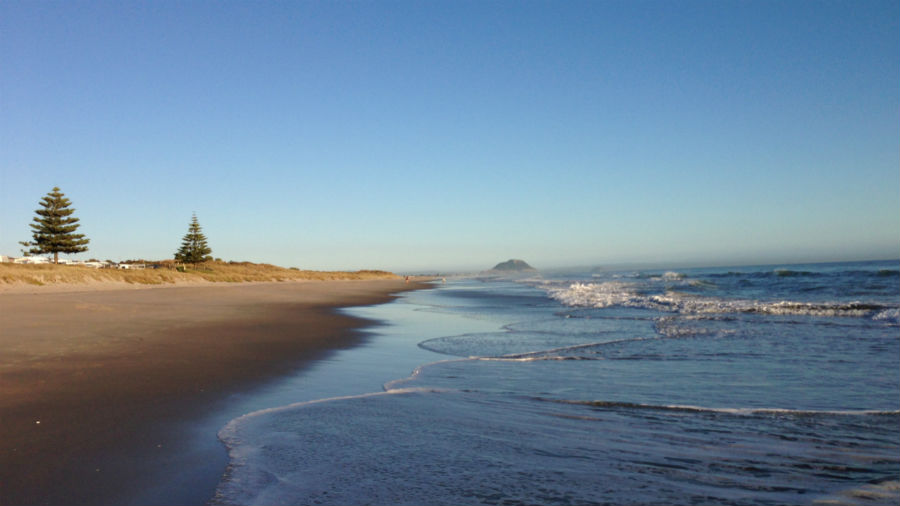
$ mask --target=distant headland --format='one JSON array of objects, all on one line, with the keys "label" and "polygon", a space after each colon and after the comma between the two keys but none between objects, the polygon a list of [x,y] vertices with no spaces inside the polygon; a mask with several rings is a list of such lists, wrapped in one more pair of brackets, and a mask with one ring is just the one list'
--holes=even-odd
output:
[{"label": "distant headland", "polygon": [[510,272],[535,271],[536,269],[523,260],[517,259],[511,259],[507,261],[499,263],[492,268],[491,271]]}]

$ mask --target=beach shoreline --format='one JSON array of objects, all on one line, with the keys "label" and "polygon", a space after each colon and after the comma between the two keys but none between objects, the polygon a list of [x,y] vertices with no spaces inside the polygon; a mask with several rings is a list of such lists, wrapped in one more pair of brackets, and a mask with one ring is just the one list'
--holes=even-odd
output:
[{"label": "beach shoreline", "polygon": [[71,286],[42,291],[8,290],[0,294],[0,424],[5,432],[0,459],[0,504],[135,504],[159,474],[199,476],[188,491],[169,486],[168,495],[145,500],[165,500],[180,504],[202,504],[210,498],[226,463],[223,449],[218,449],[218,461],[207,452],[192,453],[187,427],[221,407],[233,395],[287,375],[333,351],[360,343],[364,337],[360,330],[371,322],[339,313],[339,308],[389,302],[395,293],[429,286],[421,282],[406,283],[401,279],[388,280],[245,283],[124,289]]}]

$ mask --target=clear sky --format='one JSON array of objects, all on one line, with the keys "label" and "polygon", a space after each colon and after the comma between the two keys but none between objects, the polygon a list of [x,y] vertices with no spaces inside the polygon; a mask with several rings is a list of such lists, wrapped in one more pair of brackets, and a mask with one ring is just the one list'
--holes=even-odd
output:
[{"label": "clear sky", "polygon": [[216,257],[316,269],[482,269],[514,256],[539,267],[640,262],[723,264],[897,258],[900,254],[900,2],[890,1],[485,1],[87,1],[38,2],[0,1],[0,253],[18,256],[39,200],[56,185],[72,200],[91,250],[75,258],[172,258],[195,211]]}]

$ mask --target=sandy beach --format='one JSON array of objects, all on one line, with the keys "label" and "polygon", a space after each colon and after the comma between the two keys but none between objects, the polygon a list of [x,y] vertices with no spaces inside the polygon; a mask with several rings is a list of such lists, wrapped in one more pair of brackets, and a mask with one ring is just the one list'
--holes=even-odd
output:
[{"label": "sandy beach", "polygon": [[[399,280],[345,281],[219,284],[138,289],[100,289],[8,290],[0,294],[0,426],[3,430],[0,451],[0,504],[108,504],[132,502],[159,469],[190,465],[178,450],[187,437],[178,430],[213,410],[230,395],[289,373],[333,350],[353,345],[363,338],[359,330],[367,322],[334,312],[335,308],[386,302],[393,293],[424,286]],[[216,483],[199,485],[190,502],[207,501]],[[221,463],[200,463],[215,470]]]}]

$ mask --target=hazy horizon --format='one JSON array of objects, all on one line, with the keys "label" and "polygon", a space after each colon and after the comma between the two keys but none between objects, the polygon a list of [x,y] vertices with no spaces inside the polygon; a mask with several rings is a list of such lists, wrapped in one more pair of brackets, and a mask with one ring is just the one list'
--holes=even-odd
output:
[{"label": "hazy horizon", "polygon": [[[784,267],[803,265],[881,262],[900,262],[900,258],[888,258],[869,258],[826,260],[811,259],[807,260],[785,260],[771,259],[767,261],[732,262],[724,261],[719,262],[711,261],[684,261],[642,262],[623,261],[619,262],[555,263],[551,262],[545,265],[532,265],[536,272],[558,272],[595,270],[612,272],[633,270],[640,271],[645,270],[649,271],[658,270],[706,268],[751,267],[761,267],[765,266]],[[396,272],[402,274],[434,274],[461,275],[476,274],[491,270],[492,265],[479,265],[471,264],[470,267],[424,269],[397,269]]]},{"label": "hazy horizon", "polygon": [[512,257],[545,267],[609,264],[739,265],[892,259],[900,256],[900,46],[900,6],[896,1],[840,2],[575,1],[571,2],[400,2],[5,2],[0,5],[0,112],[0,254],[18,256],[39,200],[56,185],[71,199],[91,249],[73,258],[171,259],[195,212],[216,258],[322,270],[479,271]]}]

